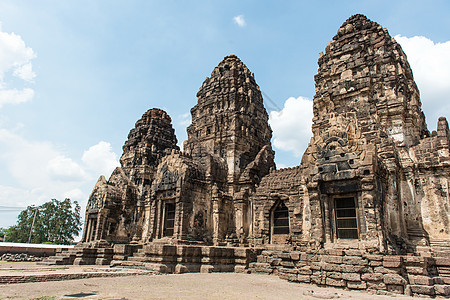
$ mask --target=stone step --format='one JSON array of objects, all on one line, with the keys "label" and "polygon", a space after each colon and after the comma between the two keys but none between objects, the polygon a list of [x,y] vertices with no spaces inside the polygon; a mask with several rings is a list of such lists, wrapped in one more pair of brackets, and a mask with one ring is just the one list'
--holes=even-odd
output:
[{"label": "stone step", "polygon": [[147,255],[145,253],[141,252],[136,252],[138,253],[134,253],[133,256],[134,257],[144,257]]},{"label": "stone step", "polygon": [[135,257],[134,256],[128,258],[128,261],[148,262],[176,262],[178,258],[174,257],[161,257],[153,256]]},{"label": "stone step", "polygon": [[433,252],[433,256],[436,258],[446,258],[450,257],[450,252],[444,251],[441,251],[437,252]]},{"label": "stone step", "polygon": [[269,274],[273,272],[273,271],[270,264],[268,263],[262,263],[254,262],[249,264],[249,269],[251,273],[265,273]]},{"label": "stone step", "polygon": [[156,273],[174,273],[175,268],[175,264],[150,263],[134,261],[114,261],[111,263],[111,267],[117,268],[138,269],[152,271]]},{"label": "stone step", "polygon": [[443,252],[448,253],[450,252],[450,248],[442,247],[432,247],[432,249],[436,252]]},{"label": "stone step", "polygon": [[58,261],[54,260],[44,260],[46,261],[42,261],[35,263],[38,265],[57,265],[59,264]]},{"label": "stone step", "polygon": [[446,239],[434,239],[430,241],[430,244],[436,244],[440,243],[444,244],[448,244],[450,242]]},{"label": "stone step", "polygon": [[288,250],[292,247],[287,245],[273,244],[267,244],[266,246],[265,244],[265,249],[273,251],[279,251]]},{"label": "stone step", "polygon": [[113,261],[115,260],[111,261],[111,267],[145,267],[145,263],[144,262],[134,261]]},{"label": "stone step", "polygon": [[447,267],[437,266],[437,269],[440,275],[443,276],[450,276],[450,267]]}]

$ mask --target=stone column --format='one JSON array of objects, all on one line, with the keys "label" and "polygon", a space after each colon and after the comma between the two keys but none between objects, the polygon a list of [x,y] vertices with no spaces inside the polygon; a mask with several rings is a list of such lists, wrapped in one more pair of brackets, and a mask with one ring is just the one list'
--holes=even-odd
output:
[{"label": "stone column", "polygon": [[322,195],[321,197],[321,201],[323,202],[325,222],[324,224],[325,228],[324,227],[325,237],[325,242],[331,242],[333,241],[331,219],[333,216],[330,210],[330,201],[333,201],[326,195]]},{"label": "stone column", "polygon": [[163,219],[162,215],[164,211],[162,207],[162,201],[160,200],[156,200],[156,213],[154,218],[155,220],[155,228],[156,226],[155,235],[155,239],[158,239],[162,237],[162,228],[163,224],[162,223]]},{"label": "stone column", "polygon": [[90,240],[91,231],[92,223],[91,219],[89,219],[89,216],[86,216],[87,220],[86,221],[85,230],[83,240],[85,242],[89,242]]},{"label": "stone column", "polygon": [[309,196],[311,211],[311,240],[313,242],[312,246],[316,248],[320,247],[320,244],[323,243],[324,237],[323,223],[321,203],[320,202],[319,187],[317,182],[311,182],[307,184]]},{"label": "stone column", "polygon": [[150,203],[146,201],[144,207],[143,211],[144,213],[143,219],[142,234],[142,240],[145,242],[147,242],[150,234],[150,221],[151,205]]}]

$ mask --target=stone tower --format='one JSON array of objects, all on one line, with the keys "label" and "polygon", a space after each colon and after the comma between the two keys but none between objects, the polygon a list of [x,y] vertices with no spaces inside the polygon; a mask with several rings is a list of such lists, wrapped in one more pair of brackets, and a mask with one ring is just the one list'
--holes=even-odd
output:
[{"label": "stone tower", "polygon": [[252,162],[263,147],[270,144],[272,132],[268,124],[268,115],[263,105],[263,99],[259,88],[255,81],[254,76],[236,55],[232,54],[224,58],[213,71],[210,77],[206,78],[197,94],[198,104],[191,109],[192,119],[192,124],[187,128],[188,136],[184,149],[194,157],[206,152],[222,158],[226,161],[228,169],[228,183],[236,183],[244,169]]},{"label": "stone tower", "polygon": [[357,14],[351,17],[339,28],[338,32],[328,44],[324,54],[320,54],[318,73],[315,77],[316,85],[316,94],[314,98],[314,118],[313,130],[314,136],[320,136],[327,128],[326,124],[329,117],[346,116],[355,116],[365,137],[369,140],[378,143],[385,133],[399,146],[410,146],[418,144],[419,140],[429,134],[427,130],[417,87],[405,54],[398,43],[390,36],[387,30],[380,25],[367,19],[364,15]]},{"label": "stone tower", "polygon": [[131,129],[128,135],[128,138],[123,147],[123,153],[120,159],[121,166],[127,176],[138,186],[147,186],[151,183],[154,170],[162,157],[170,153],[172,149],[179,150],[176,137],[171,122],[170,116],[164,111],[160,109],[155,108],[147,111],[143,115],[136,123],[135,128]]},{"label": "stone tower", "polygon": [[[325,221],[322,225],[312,224],[319,236],[321,230],[325,231],[324,242],[331,242],[343,237],[356,237],[373,242],[385,240],[390,241],[392,247],[396,247],[396,241],[411,239],[411,232],[416,231],[419,236],[423,236],[419,219],[411,218],[410,213],[419,215],[416,197],[411,197],[404,189],[404,181],[414,177],[413,169],[407,166],[413,162],[407,149],[420,143],[420,140],[429,135],[422,110],[418,90],[406,57],[400,46],[389,34],[385,28],[361,15],[354,15],[343,24],[326,48],[324,54],[320,54],[318,73],[315,77],[316,85],[316,94],[314,98],[313,138],[302,160],[310,181],[318,183],[316,187],[310,187],[311,194],[319,193],[310,200],[311,204],[318,200],[311,212],[321,216]],[[347,221],[349,229],[339,229],[339,221],[334,221],[333,212],[341,205],[350,205],[359,211],[352,222]],[[375,225],[383,223],[384,233],[380,232]],[[342,204],[345,198],[348,203]]]},{"label": "stone tower", "polygon": [[158,165],[163,157],[178,149],[177,142],[169,115],[163,110],[154,108],[147,111],[136,123],[135,128],[130,130],[128,138],[123,147],[123,153],[120,159],[121,167],[116,168],[107,181],[102,175],[94,188],[88,200],[86,211],[86,218],[83,236],[83,241],[105,240],[111,242],[129,242],[133,239],[140,240],[144,219],[144,207],[150,196],[150,190]]}]

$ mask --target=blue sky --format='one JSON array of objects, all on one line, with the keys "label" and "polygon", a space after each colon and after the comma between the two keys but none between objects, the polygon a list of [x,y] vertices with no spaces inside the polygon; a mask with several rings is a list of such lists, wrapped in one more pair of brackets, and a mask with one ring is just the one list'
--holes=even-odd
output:
[{"label": "blue sky", "polygon": [[0,8],[0,226],[13,225],[20,209],[32,204],[38,205],[53,198],[70,197],[84,205],[98,177],[102,174],[109,176],[122,152],[121,148],[130,129],[147,109],[156,107],[165,109],[171,116],[180,145],[186,136],[190,108],[196,104],[196,94],[203,81],[226,54],[235,53],[251,69],[265,97],[275,102],[266,101],[266,108],[270,114],[277,166],[293,166],[299,163],[310,137],[311,109],[318,56],[346,19],[356,13],[361,13],[385,27],[401,44],[407,54],[419,87],[429,129],[435,129],[438,116],[450,116],[450,1],[191,1],[39,1],[1,0]]}]

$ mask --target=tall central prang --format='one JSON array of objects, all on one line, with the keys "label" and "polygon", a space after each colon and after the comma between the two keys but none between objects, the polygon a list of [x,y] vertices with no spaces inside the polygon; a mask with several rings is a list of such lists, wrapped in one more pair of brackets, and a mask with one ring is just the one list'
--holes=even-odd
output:
[{"label": "tall central prang", "polygon": [[213,71],[210,78],[206,78],[197,94],[198,104],[191,109],[192,119],[192,124],[187,128],[188,138],[184,146],[185,151],[195,157],[201,156],[205,152],[216,155],[226,160],[228,171],[228,183],[236,183],[247,165],[252,162],[263,147],[270,144],[272,132],[268,124],[268,115],[263,105],[263,100],[259,87],[255,82],[254,75],[236,55],[232,54],[225,57]]}]

